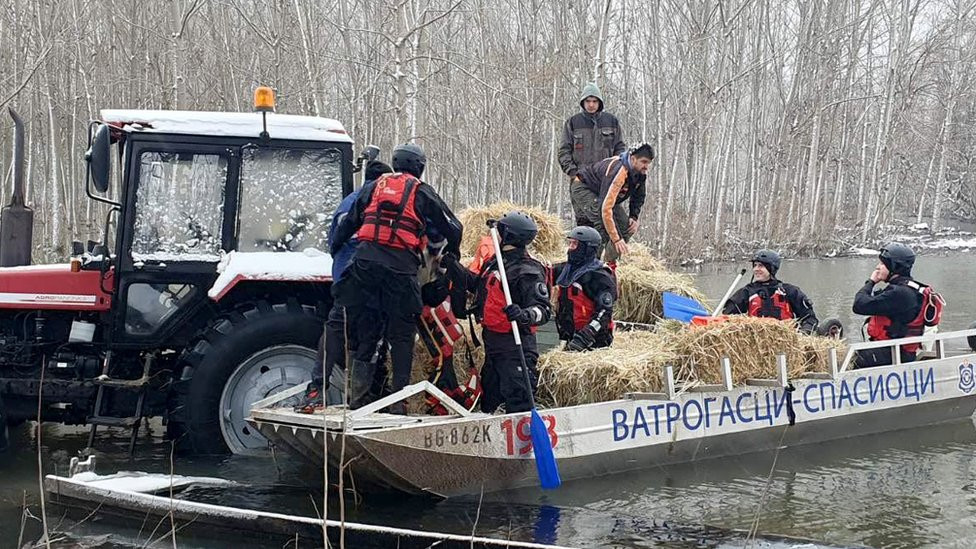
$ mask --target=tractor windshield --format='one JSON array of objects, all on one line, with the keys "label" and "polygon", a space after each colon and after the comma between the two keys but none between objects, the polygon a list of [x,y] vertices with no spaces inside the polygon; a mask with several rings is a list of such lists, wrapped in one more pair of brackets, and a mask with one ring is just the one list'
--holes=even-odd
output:
[{"label": "tractor windshield", "polygon": [[143,152],[140,157],[137,203],[132,245],[133,260],[184,260],[215,261],[219,259],[224,192],[227,175],[227,161],[225,157],[214,154],[155,152]]},{"label": "tractor windshield", "polygon": [[309,248],[328,250],[326,241],[330,218],[342,199],[342,156],[338,149],[284,149],[247,147],[242,153],[239,231],[238,250],[243,251],[299,251]]}]

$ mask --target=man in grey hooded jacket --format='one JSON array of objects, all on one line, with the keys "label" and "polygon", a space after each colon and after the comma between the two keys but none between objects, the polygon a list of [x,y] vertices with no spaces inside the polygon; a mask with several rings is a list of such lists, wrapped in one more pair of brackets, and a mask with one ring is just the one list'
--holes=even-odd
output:
[{"label": "man in grey hooded jacket", "polygon": [[561,168],[570,178],[574,178],[581,168],[624,152],[625,148],[619,123],[615,116],[605,111],[602,94],[598,86],[591,82],[584,87],[580,101],[581,112],[574,114],[565,122],[563,140],[559,150],[558,157]]}]

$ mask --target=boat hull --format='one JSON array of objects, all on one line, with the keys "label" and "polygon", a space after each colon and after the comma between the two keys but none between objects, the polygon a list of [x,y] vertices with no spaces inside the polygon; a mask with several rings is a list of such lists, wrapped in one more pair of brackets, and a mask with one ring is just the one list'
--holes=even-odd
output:
[{"label": "boat hull", "polygon": [[[976,388],[972,387],[973,354],[901,365],[844,372],[831,379],[796,379],[787,388],[747,386],[716,392],[686,392],[671,398],[639,398],[542,411],[550,433],[561,476],[564,481],[744,454],[948,422],[971,416],[976,408]],[[538,482],[528,434],[528,414],[512,414],[501,416],[477,416],[381,427],[346,425],[345,461],[358,489],[387,489],[445,497],[538,486]],[[287,411],[262,409],[253,411],[251,421],[269,440],[294,454],[319,464],[327,452],[331,464],[337,464],[342,448],[341,428],[328,428],[328,441],[323,445],[321,420],[312,415],[297,419]]]}]

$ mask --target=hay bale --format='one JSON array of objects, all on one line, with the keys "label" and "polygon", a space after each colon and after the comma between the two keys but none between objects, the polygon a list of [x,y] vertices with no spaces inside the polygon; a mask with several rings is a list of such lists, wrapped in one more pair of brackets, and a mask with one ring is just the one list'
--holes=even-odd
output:
[{"label": "hay bale", "polygon": [[706,296],[695,287],[692,276],[667,270],[665,264],[654,256],[645,245],[638,243],[629,244],[629,253],[621,258],[616,273],[619,285],[619,295],[614,314],[615,318],[622,321],[642,323],[654,323],[663,317],[663,292],[670,292],[694,299],[704,304],[708,301]]},{"label": "hay bale", "polygon": [[461,245],[462,256],[473,256],[482,237],[488,234],[487,219],[498,219],[510,211],[516,210],[524,212],[534,219],[539,227],[539,232],[529,249],[536,256],[551,262],[565,261],[566,246],[565,241],[566,230],[561,221],[557,216],[540,208],[520,205],[509,202],[502,202],[484,206],[471,206],[460,211],[458,217],[465,228]]},{"label": "hay bale", "polygon": [[814,335],[798,334],[799,344],[804,353],[806,363],[809,369],[806,371],[826,371],[829,367],[829,350],[832,348],[837,350],[837,356],[838,362],[843,361],[848,349],[847,345],[844,340]]},{"label": "hay bale", "polygon": [[540,378],[538,399],[541,404],[549,406],[570,406],[618,399],[628,392],[661,392],[663,365],[674,365],[676,383],[719,383],[721,379],[720,361],[724,357],[730,358],[734,384],[740,385],[750,378],[776,379],[777,375],[776,358],[781,353],[786,354],[789,374],[793,378],[811,372],[828,370],[828,349],[837,348],[840,357],[847,350],[843,341],[797,333],[794,323],[740,316],[732,318],[726,322],[697,326],[662,324],[655,332],[639,331],[617,333],[612,347],[583,353],[551,351],[541,356],[539,362]]},{"label": "hay bale", "polygon": [[633,242],[628,244],[629,251],[627,255],[622,256],[618,262],[622,265],[629,265],[647,271],[660,271],[666,269],[665,263],[653,255],[648,247],[642,243]]},{"label": "hay bale", "polygon": [[672,272],[665,269],[648,270],[634,264],[622,264],[617,267],[616,274],[619,286],[619,295],[614,311],[614,318],[621,321],[643,323],[653,323],[663,317],[663,292],[670,292],[697,300],[707,304],[706,296],[696,288],[690,275]]},{"label": "hay bale", "polygon": [[827,371],[827,348],[834,347],[844,349],[843,343],[836,340],[814,336],[804,336],[797,331],[795,322],[744,316],[732,316],[728,321],[701,326],[692,326],[685,330],[668,335],[668,343],[678,358],[676,366],[686,381],[699,381],[707,383],[719,383],[721,379],[720,361],[724,356],[730,359],[734,384],[741,384],[750,378],[775,378],[777,374],[777,356],[785,353],[789,377],[797,377],[803,374],[816,371],[822,372]]},{"label": "hay bale", "polygon": [[627,392],[659,392],[663,386],[661,376],[662,366],[675,358],[668,350],[662,336],[654,332],[635,332],[617,333],[612,347],[578,353],[555,350],[543,354],[539,360],[539,387],[537,398],[541,404],[549,406],[566,406],[600,402],[617,399]]}]

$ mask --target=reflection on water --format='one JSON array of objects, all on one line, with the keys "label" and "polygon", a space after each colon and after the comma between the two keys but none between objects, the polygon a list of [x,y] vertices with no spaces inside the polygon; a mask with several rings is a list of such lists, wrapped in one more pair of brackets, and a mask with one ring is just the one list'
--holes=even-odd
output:
[{"label": "reflection on water", "polygon": [[[770,537],[749,544],[744,537],[758,515],[760,532],[812,538],[829,544],[886,547],[976,547],[976,430],[970,420],[947,425],[869,436],[785,450],[776,455],[776,468],[771,477],[772,452],[655,469],[571,483],[554,492],[523,491],[486,497],[480,508],[476,497],[439,502],[399,496],[369,497],[359,508],[349,507],[347,520],[469,534],[476,522],[478,534],[589,547],[810,547]],[[176,458],[175,474],[221,476],[247,485],[230,491],[195,490],[192,497],[221,504],[314,516],[322,498],[317,476],[285,456],[274,460],[255,458]],[[801,286],[814,301],[820,318],[839,317],[855,340],[857,321],[850,312],[850,300],[874,266],[874,258],[786,261],[780,272],[783,279]],[[12,431],[13,451],[0,456],[0,547],[14,546],[20,527],[22,501],[25,492],[37,515],[36,454],[28,428]],[[946,329],[962,329],[976,318],[976,294],[972,290],[974,255],[922,256],[916,271],[920,280],[933,284],[950,301],[943,321]],[[126,460],[126,438],[99,437],[100,473],[122,470],[170,471],[170,445],[156,436],[140,440],[136,461]],[[68,461],[86,444],[86,429],[45,426],[42,451],[46,472],[66,472]],[[90,545],[111,534],[106,546],[143,547],[149,536],[135,524],[126,529],[91,520],[71,530]],[[721,297],[739,265],[709,265],[697,277],[699,286],[712,298]],[[183,536],[179,547],[260,547],[255,540],[200,541]],[[28,520],[28,539],[37,539],[40,529],[36,521]],[[339,503],[330,501],[330,517]],[[52,509],[53,524],[62,520]],[[156,422],[154,433],[163,432]]]},{"label": "reflection on water", "polygon": [[[857,543],[879,547],[972,547],[976,525],[976,477],[976,430],[971,420],[944,425],[862,437],[780,451],[775,472],[767,486],[773,452],[718,459],[691,464],[642,471],[572,483],[540,498],[537,492],[525,491],[495,496],[491,500],[526,503],[543,501],[553,506],[581,508],[607,515],[618,513],[642,517],[667,517],[676,522],[707,524],[722,528],[747,530],[759,511],[760,531],[784,533],[841,544]],[[764,490],[768,491],[763,506],[758,506]]]}]

